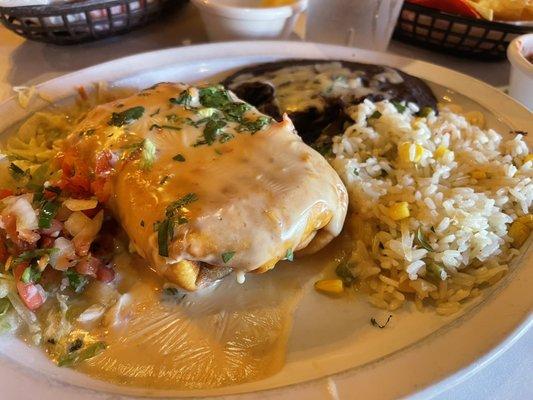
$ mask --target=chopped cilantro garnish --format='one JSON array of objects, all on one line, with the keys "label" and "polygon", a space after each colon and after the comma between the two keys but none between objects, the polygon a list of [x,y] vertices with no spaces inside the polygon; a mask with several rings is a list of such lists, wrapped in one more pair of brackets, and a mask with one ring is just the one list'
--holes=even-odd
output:
[{"label": "chopped cilantro garnish", "polygon": [[[10,301],[6,298],[0,298],[0,317],[4,316],[8,311],[10,309],[11,305]],[[1,329],[0,327],[0,331],[1,333]]]},{"label": "chopped cilantro garnish", "polygon": [[185,162],[186,161],[184,156],[182,154],[179,154],[175,155],[172,159],[175,161],[181,162]]},{"label": "chopped cilantro garnish", "polygon": [[212,145],[215,141],[222,128],[226,126],[226,122],[222,120],[218,119],[210,119],[204,128],[203,133],[205,141],[208,145]]},{"label": "chopped cilantro garnish", "polygon": [[37,268],[33,266],[28,266],[24,271],[21,277],[22,282],[27,284],[32,283],[37,283],[40,279],[41,275],[41,271]]},{"label": "chopped cilantro garnish", "polygon": [[15,164],[14,163],[10,163],[9,168],[11,175],[15,180],[18,180],[22,178],[26,175],[26,172],[19,167]]},{"label": "chopped cilantro garnish", "polygon": [[288,248],[285,257],[285,259],[292,262],[294,259],[294,253],[292,249],[290,248]]},{"label": "chopped cilantro garnish", "polygon": [[178,97],[169,99],[169,101],[173,104],[179,105],[183,105],[186,108],[190,107],[191,101],[192,101],[192,97],[188,89],[181,92]]},{"label": "chopped cilantro garnish", "polygon": [[427,239],[424,234],[421,228],[419,227],[416,234],[416,242],[422,247],[428,251],[433,252],[434,250],[430,244],[428,243]]},{"label": "chopped cilantro garnish", "polygon": [[142,143],[142,147],[140,163],[140,168],[144,170],[150,170],[155,160],[156,148],[152,141],[148,139],[144,139]]},{"label": "chopped cilantro garnish", "polygon": [[227,263],[234,257],[235,253],[235,251],[228,251],[223,253],[222,253],[221,257],[223,262],[226,264]]},{"label": "chopped cilantro garnish", "polygon": [[65,274],[68,280],[70,288],[74,290],[77,294],[83,291],[85,287],[88,283],[88,280],[86,276],[79,274],[75,271],[71,269],[65,270]]},{"label": "chopped cilantro garnish", "polygon": [[164,257],[168,257],[169,253],[169,244],[173,237],[174,229],[174,225],[172,219],[168,218],[163,221],[164,222],[159,223],[158,228],[158,243],[159,255]]},{"label": "chopped cilantro garnish", "polygon": [[129,124],[138,119],[141,118],[144,113],[145,109],[141,106],[137,106],[123,111],[119,113],[113,112],[112,116],[108,123],[108,125],[120,127],[124,125]]},{"label": "chopped cilantro garnish", "polygon": [[434,277],[436,280],[440,281],[445,280],[446,273],[443,266],[436,263],[430,263],[426,265],[426,269],[430,276]]},{"label": "chopped cilantro garnish", "polygon": [[422,117],[427,118],[429,115],[433,110],[433,108],[426,106],[427,107],[423,107],[421,111],[419,112],[419,116]]},{"label": "chopped cilantro garnish", "polygon": [[59,203],[52,201],[45,201],[42,205],[40,210],[38,222],[38,228],[45,229],[50,228],[52,220],[56,215],[59,209]]},{"label": "chopped cilantro garnish", "polygon": [[173,130],[177,131],[181,131],[181,128],[176,126],[167,125],[163,125],[159,128],[164,129]]},{"label": "chopped cilantro garnish", "polygon": [[237,129],[239,132],[248,131],[252,133],[253,134],[260,130],[271,122],[272,118],[264,116],[260,116],[255,120],[242,120],[240,125]]},{"label": "chopped cilantro garnish", "polygon": [[343,261],[336,267],[335,272],[338,277],[343,281],[344,285],[349,286],[355,281],[355,279],[349,267],[349,266],[348,262],[344,261]]},{"label": "chopped cilantro garnish", "polygon": [[160,185],[164,185],[171,177],[168,175],[165,176],[161,179],[159,183]]},{"label": "chopped cilantro garnish", "polygon": [[231,101],[227,91],[221,86],[210,86],[212,87],[203,88],[199,90],[200,103],[205,107],[211,107],[220,109],[224,106]]},{"label": "chopped cilantro garnish", "polygon": [[229,103],[225,105],[222,109],[227,118],[231,121],[237,122],[241,122],[245,113],[251,109],[251,106],[245,103],[239,102],[241,103]]},{"label": "chopped cilantro garnish", "polygon": [[60,358],[57,363],[58,367],[71,366],[75,365],[81,362],[94,357],[107,348],[107,345],[103,342],[96,342],[89,345],[84,349],[77,350],[69,353]]},{"label": "chopped cilantro garnish", "polygon": [[382,115],[382,113],[377,110],[367,118],[370,120],[371,119],[379,119]]},{"label": "chopped cilantro garnish", "polygon": [[407,107],[399,102],[395,101],[391,101],[391,102],[399,113],[403,113],[407,108]]},{"label": "chopped cilantro garnish", "polygon": [[191,203],[198,200],[196,193],[188,193],[188,194],[167,206],[165,214],[166,218],[161,222],[154,224],[154,230],[157,230],[158,234],[158,243],[159,255],[166,257],[169,255],[169,244],[173,237],[175,224],[180,225],[188,222],[187,218],[183,215],[182,208]]},{"label": "chopped cilantro garnish", "polygon": [[52,255],[58,251],[58,249],[56,248],[46,248],[42,249],[39,249],[27,251],[22,253],[15,258],[12,263],[15,265],[20,263],[24,261],[27,261],[42,257],[44,255]]},{"label": "chopped cilantro garnish", "polygon": [[86,130],[79,133],[80,138],[81,137],[86,136],[91,136],[95,134],[96,130],[92,128],[90,128]]}]

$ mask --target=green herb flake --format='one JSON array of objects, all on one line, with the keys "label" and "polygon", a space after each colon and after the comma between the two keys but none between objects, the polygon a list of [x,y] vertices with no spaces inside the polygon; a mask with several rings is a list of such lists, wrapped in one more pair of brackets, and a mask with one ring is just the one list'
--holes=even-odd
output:
[{"label": "green herb flake", "polygon": [[158,234],[158,244],[159,256],[168,257],[169,253],[169,245],[173,237],[175,224],[181,225],[187,223],[188,221],[182,213],[182,208],[191,203],[198,200],[196,193],[189,193],[176,201],[168,205],[166,209],[166,218],[161,222],[154,224],[154,229]]},{"label": "green herb flake", "polygon": [[249,120],[245,120],[241,121],[241,125],[236,129],[240,132],[247,131],[253,134],[260,130],[266,126],[271,123],[272,119],[269,117],[264,116],[260,116],[255,120],[251,121]]},{"label": "green herb flake", "polygon": [[293,249],[289,248],[286,253],[285,258],[285,260],[291,261],[291,263],[294,259],[294,254]]},{"label": "green herb flake", "polygon": [[222,128],[226,126],[226,122],[222,120],[218,119],[210,119],[205,126],[203,131],[203,135],[205,140],[208,145],[212,145],[216,140]]},{"label": "green herb flake", "polygon": [[377,110],[373,112],[368,118],[368,120],[378,119],[381,118],[382,114],[380,111]]},{"label": "green herb flake", "polygon": [[15,164],[14,163],[10,163],[9,167],[9,171],[14,180],[19,180],[22,178],[26,175],[26,172],[19,167]]},{"label": "green herb flake", "polygon": [[161,129],[173,130],[176,131],[180,131],[182,130],[181,127],[169,125],[163,125],[162,124]]},{"label": "green herb flake", "polygon": [[28,284],[32,283],[36,283],[40,280],[41,276],[41,271],[37,268],[33,266],[28,266],[24,271],[21,277],[22,282]]},{"label": "green herb flake", "polygon": [[168,175],[165,176],[161,179],[159,183],[160,185],[164,185],[171,177]]},{"label": "green herb flake", "polygon": [[407,108],[407,107],[399,102],[395,101],[391,101],[391,102],[399,113],[403,113]]},{"label": "green herb flake", "polygon": [[49,255],[51,256],[60,251],[56,248],[45,248],[43,249],[39,249],[27,251],[20,254],[13,260],[13,265],[15,265],[19,264],[24,261],[29,261],[38,258],[40,258],[45,255]]},{"label": "green herb flake", "polygon": [[148,139],[143,139],[142,146],[140,162],[140,168],[146,171],[151,169],[155,160],[156,148],[152,141]]},{"label": "green herb flake", "polygon": [[221,109],[227,104],[232,101],[231,100],[228,93],[222,86],[218,85],[200,89],[199,92],[200,103],[205,107],[216,108]]},{"label": "green herb flake", "polygon": [[251,109],[251,106],[245,103],[241,102],[237,102],[235,103],[229,103],[225,105],[222,109],[223,113],[224,113],[228,120],[236,122],[241,122],[243,119],[245,113]]},{"label": "green herb flake", "polygon": [[81,293],[85,288],[88,283],[88,279],[86,276],[79,274],[75,271],[71,269],[67,269],[69,270],[65,271],[65,276],[67,277],[69,284],[70,288],[76,292],[77,293]]},{"label": "green herb flake", "polygon": [[443,266],[436,263],[430,263],[426,265],[426,269],[428,273],[439,281],[442,281],[446,279],[446,273]]},{"label": "green herb flake", "polygon": [[221,257],[223,262],[226,264],[227,263],[234,257],[235,253],[235,251],[228,251],[223,253],[222,253]]},{"label": "green herb flake", "polygon": [[0,317],[1,317],[5,316],[11,307],[11,303],[10,303],[9,299],[5,298],[0,298]]},{"label": "green herb flake", "polygon": [[169,257],[169,244],[173,237],[174,231],[174,227],[173,222],[171,218],[167,218],[159,224],[157,229],[158,235],[158,243],[159,255],[165,257]]},{"label": "green herb flake", "polygon": [[100,353],[108,347],[104,342],[95,342],[95,343],[88,345],[85,349],[81,349],[67,354],[59,359],[57,363],[58,367],[70,367],[78,364],[84,361],[94,357]]},{"label": "green herb flake", "polygon": [[188,89],[186,89],[179,94],[178,97],[169,99],[169,101],[173,104],[178,105],[182,105],[186,108],[189,108],[192,100],[192,96],[190,93]]},{"label": "green herb flake", "polygon": [[422,230],[420,226],[416,233],[416,242],[423,248],[430,252],[431,252],[435,251],[429,243]]},{"label": "green herb flake", "polygon": [[342,280],[344,285],[349,286],[353,284],[355,280],[355,278],[352,272],[351,271],[349,263],[344,261],[337,265],[336,269],[335,270],[336,275]]},{"label": "green herb flake", "polygon": [[124,125],[129,124],[142,117],[144,113],[145,108],[141,106],[130,108],[119,113],[113,112],[112,116],[108,123],[108,125],[120,127]]},{"label": "green herb flake", "polygon": [[433,112],[433,108],[426,106],[427,107],[423,107],[421,111],[419,112],[419,116],[425,118],[426,118],[431,114],[429,113]]},{"label": "green herb flake", "polygon": [[180,162],[184,162],[186,161],[185,158],[182,154],[178,154],[173,157],[172,156],[172,160]]},{"label": "green herb flake", "polygon": [[38,224],[39,229],[46,229],[51,227],[51,224],[58,211],[60,206],[58,202],[52,201],[45,201],[42,205],[39,213]]}]

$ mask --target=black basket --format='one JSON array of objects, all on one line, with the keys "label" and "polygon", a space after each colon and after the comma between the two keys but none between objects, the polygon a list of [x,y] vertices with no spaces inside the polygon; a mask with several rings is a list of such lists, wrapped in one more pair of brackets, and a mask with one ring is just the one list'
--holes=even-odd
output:
[{"label": "black basket", "polygon": [[494,60],[505,58],[507,46],[516,37],[533,31],[531,23],[510,23],[489,21],[465,17],[447,13],[426,7],[406,2],[403,7],[395,29],[394,37],[404,42],[464,57],[473,57],[477,59]]},{"label": "black basket", "polygon": [[166,9],[185,0],[79,0],[79,1],[49,5],[37,6],[0,7],[0,20],[10,30],[28,39],[62,45],[73,44],[95,40],[127,32],[154,20]]}]

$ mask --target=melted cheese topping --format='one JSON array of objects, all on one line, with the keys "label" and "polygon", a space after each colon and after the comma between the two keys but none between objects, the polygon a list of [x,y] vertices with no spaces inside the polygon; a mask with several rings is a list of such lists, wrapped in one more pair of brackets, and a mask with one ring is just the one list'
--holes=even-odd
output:
[{"label": "melted cheese topping", "polygon": [[[181,260],[200,261],[215,266],[228,266],[237,270],[262,272],[273,267],[276,262],[286,257],[288,251],[296,251],[314,242],[319,244],[315,250],[322,247],[341,231],[347,208],[347,194],[342,182],[323,157],[305,144],[295,132],[291,121],[286,118],[280,123],[268,123],[256,132],[244,129],[242,123],[226,118],[224,126],[211,135],[206,132],[210,119],[223,113],[218,109],[205,107],[200,104],[198,89],[179,84],[161,84],[134,96],[97,107],[79,125],[69,141],[84,159],[95,160],[100,152],[110,150],[114,158],[121,157],[112,179],[112,196],[109,205],[131,240],[135,249],[160,273],[165,274],[168,266]],[[196,200],[178,208],[181,224],[175,224],[171,235],[167,257],[161,257],[157,231],[153,228],[166,220],[169,204],[193,193]],[[253,122],[265,117],[250,106],[243,115],[245,120]],[[144,110],[126,123],[122,117],[140,106]],[[149,147],[154,147],[153,161],[147,169],[143,154],[150,151]],[[185,92],[190,96],[185,106],[168,100],[177,98]],[[209,137],[214,143],[204,144]]]},{"label": "melted cheese topping", "polygon": [[[321,112],[325,105],[324,97],[357,99],[370,94],[387,96],[387,93],[380,91],[379,87],[381,83],[386,82],[397,84],[403,82],[401,75],[394,69],[385,67],[383,72],[372,76],[368,83],[364,83],[362,77],[366,76],[366,71],[353,71],[337,62],[312,65],[298,65],[281,68],[275,71],[265,73],[260,76],[261,80],[271,84],[276,90],[276,100],[280,109],[284,112],[290,113],[315,108]],[[258,77],[251,74],[243,74],[235,79],[233,85],[256,81]]]}]

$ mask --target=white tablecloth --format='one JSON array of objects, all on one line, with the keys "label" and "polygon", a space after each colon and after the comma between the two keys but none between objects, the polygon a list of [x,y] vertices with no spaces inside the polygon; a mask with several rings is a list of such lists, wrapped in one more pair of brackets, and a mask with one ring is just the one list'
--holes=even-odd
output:
[{"label": "white tablecloth", "polygon": [[[207,41],[206,35],[197,12],[191,5],[187,5],[176,14],[168,16],[162,21],[126,35],[97,42],[73,46],[62,47],[27,41],[0,27],[0,101],[11,95],[13,86],[35,84],[66,73],[96,64],[136,53],[181,45],[189,42],[193,44]],[[444,393],[430,393],[431,398],[442,400],[446,399],[463,400],[491,399],[492,400],[533,399],[533,330],[530,330],[506,352],[491,364],[473,376]],[[394,53],[431,62],[460,71],[499,87],[508,85],[509,65],[506,61],[487,63],[453,57],[420,49],[398,42],[392,42],[389,50]]]}]

